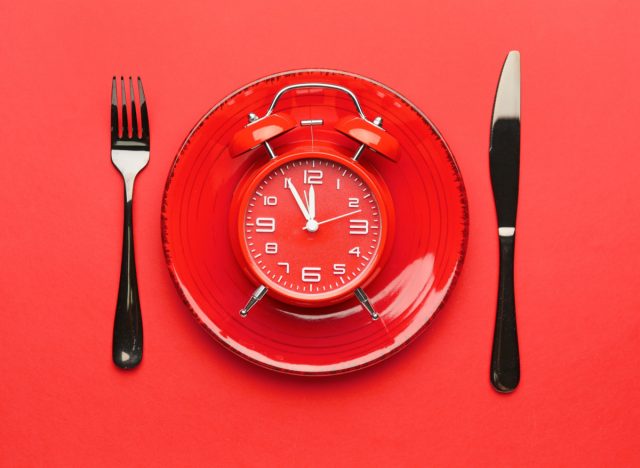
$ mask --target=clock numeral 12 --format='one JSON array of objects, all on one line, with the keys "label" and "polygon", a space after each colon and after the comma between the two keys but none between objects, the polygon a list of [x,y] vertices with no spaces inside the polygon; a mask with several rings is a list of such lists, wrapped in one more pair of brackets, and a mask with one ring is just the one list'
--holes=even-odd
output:
[{"label": "clock numeral 12", "polygon": [[322,184],[323,175],[323,171],[321,170],[309,169],[311,170],[304,170],[304,184]]}]

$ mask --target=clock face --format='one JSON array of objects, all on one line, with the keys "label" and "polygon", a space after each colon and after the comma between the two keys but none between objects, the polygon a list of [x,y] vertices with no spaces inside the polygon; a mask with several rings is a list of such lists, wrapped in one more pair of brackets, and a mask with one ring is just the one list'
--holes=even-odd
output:
[{"label": "clock face", "polygon": [[376,183],[357,163],[331,154],[315,153],[305,153],[275,158],[250,180],[241,205],[239,223],[241,252],[255,278],[281,300],[304,305],[323,305],[340,300],[353,293],[373,272],[382,250],[387,228],[387,217],[380,190]]}]

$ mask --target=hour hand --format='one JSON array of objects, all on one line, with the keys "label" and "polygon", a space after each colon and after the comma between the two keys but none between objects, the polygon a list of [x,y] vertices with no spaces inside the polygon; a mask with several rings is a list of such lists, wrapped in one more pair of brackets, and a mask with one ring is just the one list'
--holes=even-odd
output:
[{"label": "hour hand", "polygon": [[290,178],[288,181],[288,187],[293,195],[294,198],[303,215],[306,220],[310,220],[311,218],[307,209],[298,192],[292,182]]}]

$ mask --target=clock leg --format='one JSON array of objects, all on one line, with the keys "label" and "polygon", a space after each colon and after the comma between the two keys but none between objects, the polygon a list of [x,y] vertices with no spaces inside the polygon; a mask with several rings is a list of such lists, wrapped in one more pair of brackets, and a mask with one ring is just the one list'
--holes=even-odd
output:
[{"label": "clock leg", "polygon": [[[363,142],[356,151],[353,157],[351,158],[355,161],[357,161],[361,155],[366,146]],[[374,119],[373,124],[379,127],[383,126],[382,125],[382,117],[379,116]]]},{"label": "clock leg", "polygon": [[270,142],[265,141],[263,144],[267,150],[271,159],[277,158],[276,157],[276,155],[271,146],[269,143]]},{"label": "clock leg", "polygon": [[245,307],[240,310],[240,314],[243,318],[246,317],[250,309],[259,301],[264,297],[268,290],[264,285],[260,285],[253,293],[249,299]]},{"label": "clock leg", "polygon": [[357,288],[354,292],[356,297],[362,305],[367,311],[370,315],[373,320],[378,320],[379,316],[370,303],[368,298],[366,294],[362,288]]}]

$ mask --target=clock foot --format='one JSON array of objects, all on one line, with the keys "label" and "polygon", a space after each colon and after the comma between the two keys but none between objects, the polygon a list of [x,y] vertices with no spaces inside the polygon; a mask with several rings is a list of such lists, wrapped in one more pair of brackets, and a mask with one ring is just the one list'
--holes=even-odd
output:
[{"label": "clock foot", "polygon": [[368,298],[366,294],[362,288],[357,288],[354,292],[357,298],[362,305],[367,311],[370,315],[373,320],[378,320],[379,316],[370,303]]},{"label": "clock foot", "polygon": [[259,301],[264,297],[268,290],[264,285],[260,285],[253,293],[249,300],[244,308],[240,310],[240,314],[243,318],[247,316],[250,309]]}]

